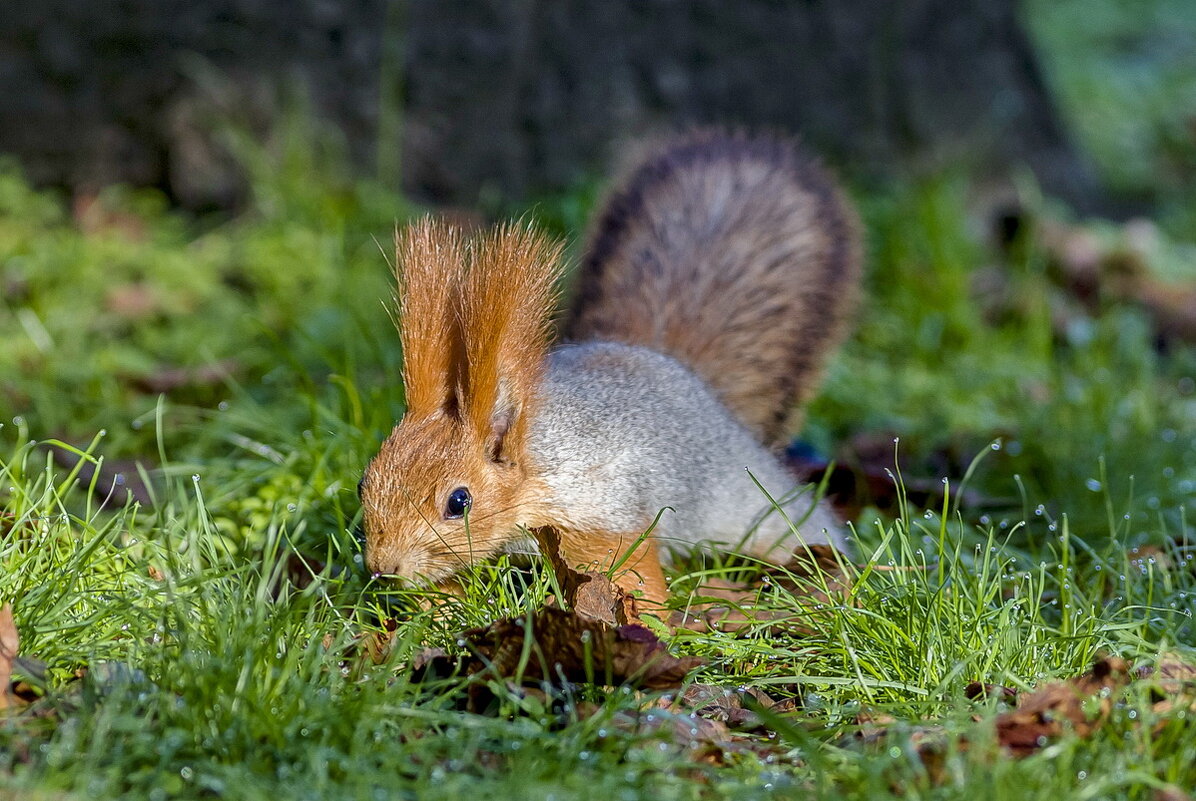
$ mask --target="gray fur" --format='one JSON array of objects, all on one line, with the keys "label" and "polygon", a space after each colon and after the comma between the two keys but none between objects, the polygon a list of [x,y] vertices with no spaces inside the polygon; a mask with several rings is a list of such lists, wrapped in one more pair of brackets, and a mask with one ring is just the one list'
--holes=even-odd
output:
[{"label": "gray fur", "polygon": [[[846,536],[830,509],[820,502],[811,511],[812,487],[794,497],[795,478],[715,397],[707,385],[673,358],[646,348],[610,343],[589,343],[562,346],[550,354],[538,408],[530,424],[528,473],[549,487],[548,507],[564,527],[580,531],[643,532],[666,506],[653,535],[665,550],[688,550],[704,542],[765,558],[790,551],[801,540],[810,545],[828,543],[846,551]],[[797,533],[757,487],[752,475],[782,504]]]}]

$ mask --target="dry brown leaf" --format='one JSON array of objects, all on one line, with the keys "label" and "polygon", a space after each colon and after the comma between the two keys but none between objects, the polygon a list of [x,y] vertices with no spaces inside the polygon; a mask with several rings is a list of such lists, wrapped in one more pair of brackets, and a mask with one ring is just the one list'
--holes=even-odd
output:
[{"label": "dry brown leaf", "polygon": [[568,564],[561,553],[559,533],[550,527],[535,530],[535,536],[542,554],[549,562],[561,588],[566,606],[581,615],[616,626],[624,625],[639,621],[635,600],[619,587],[605,574],[593,571],[578,571]]},{"label": "dry brown leaf", "polygon": [[[441,649],[425,649],[412,660],[412,681],[474,675],[509,680],[513,693],[525,695],[529,685],[572,683],[591,683],[610,686],[625,685],[655,690],[677,688],[689,672],[705,662],[698,657],[673,657],[656,635],[641,625],[631,624],[617,627],[564,610],[546,607],[528,617],[498,620],[486,627],[465,632],[461,636],[471,653],[463,656],[449,657]],[[466,707],[478,713],[489,709],[492,697],[483,684],[472,686]],[[530,634],[531,641],[524,661],[524,650]]]},{"label": "dry brown leaf", "polygon": [[5,603],[0,609],[0,709],[6,709],[10,704],[10,688],[13,665],[19,650],[20,638],[13,617],[11,603]]},{"label": "dry brown leaf", "polygon": [[[1196,711],[1196,666],[1173,653],[1162,658],[1156,668],[1146,667],[1133,670],[1125,660],[1113,657],[1099,658],[1090,671],[1076,678],[1048,683],[1033,692],[1022,695],[1017,708],[997,716],[994,724],[997,742],[1008,755],[1019,758],[1033,754],[1069,730],[1081,737],[1091,736],[1107,720],[1122,690],[1135,681],[1153,681],[1155,711],[1162,715],[1180,703]],[[946,745],[942,730],[936,727],[922,727],[910,733],[910,744],[925,766],[933,783],[941,780]],[[885,715],[874,716],[864,713],[857,718],[860,727],[855,736],[858,742],[874,746],[887,741],[897,721]],[[1007,697],[1011,689],[972,682],[968,689],[969,697],[998,693]],[[955,743],[959,749],[968,749],[967,739]],[[1158,795],[1169,799],[1178,796]]]},{"label": "dry brown leaf", "polygon": [[761,731],[765,727],[758,714],[745,705],[745,700],[750,698],[750,703],[764,709],[779,713],[792,711],[797,705],[795,699],[778,700],[757,688],[747,687],[732,689],[713,685],[693,684],[671,703],[671,707],[676,710],[690,710],[695,714],[724,723],[731,729],[747,732]]},{"label": "dry brown leaf", "polygon": [[[1104,722],[1112,708],[1114,692],[1126,686],[1132,679],[1129,664],[1120,658],[1108,657],[1098,660],[1089,672],[1078,678],[1062,682],[1052,682],[1022,697],[1017,708],[998,716],[995,723],[998,743],[1015,755],[1023,756],[1038,750],[1069,729],[1082,737],[1088,736]],[[1097,707],[1091,712],[1085,709],[1095,698]]]},{"label": "dry brown leaf", "polygon": [[604,622],[567,611],[548,608],[533,613],[530,618],[500,620],[483,629],[467,632],[464,636],[472,649],[486,660],[498,676],[511,677],[518,672],[528,634],[532,637],[531,656],[524,667],[523,678],[535,680],[560,680],[615,685],[626,684],[652,689],[665,689],[679,686],[688,672],[705,662],[697,657],[673,657],[659,638],[643,625],[635,624],[613,627]]},{"label": "dry brown leaf", "polygon": [[1004,686],[973,681],[964,688],[964,695],[968,700],[986,699],[992,697],[997,697],[1006,702],[1016,702],[1018,695],[1018,690]]},{"label": "dry brown leaf", "polygon": [[1151,271],[1152,239],[1158,238],[1152,224],[1144,220],[1132,220],[1124,224],[1122,241],[1111,245],[1104,244],[1084,228],[1046,220],[1040,226],[1040,236],[1050,262],[1055,280],[1090,309],[1095,311],[1101,298],[1106,297],[1137,304],[1149,313],[1160,336],[1189,342],[1196,341],[1196,286],[1163,281]]}]

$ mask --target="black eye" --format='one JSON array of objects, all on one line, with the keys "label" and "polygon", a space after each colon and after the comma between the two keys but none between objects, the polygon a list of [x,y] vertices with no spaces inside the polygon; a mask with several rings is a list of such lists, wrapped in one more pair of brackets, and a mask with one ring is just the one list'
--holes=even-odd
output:
[{"label": "black eye", "polygon": [[444,516],[447,519],[454,519],[463,517],[466,511],[472,504],[472,499],[468,490],[464,487],[459,487],[451,492],[447,501]]}]

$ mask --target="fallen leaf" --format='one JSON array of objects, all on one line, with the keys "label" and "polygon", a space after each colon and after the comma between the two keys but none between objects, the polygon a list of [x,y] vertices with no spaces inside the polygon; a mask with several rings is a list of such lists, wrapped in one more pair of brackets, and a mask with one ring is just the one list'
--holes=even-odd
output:
[{"label": "fallen leaf", "polygon": [[561,588],[566,606],[580,615],[617,626],[637,622],[639,618],[635,600],[603,573],[592,571],[579,571],[566,562],[561,553],[559,532],[547,526],[534,532],[541,553],[549,562]]},{"label": "fallen leaf", "polygon": [[[1196,666],[1176,654],[1167,654],[1156,665],[1132,669],[1124,659],[1108,657],[1097,660],[1090,671],[1071,680],[1050,682],[1030,693],[1022,694],[1017,708],[999,715],[994,719],[995,739],[1006,755],[1019,758],[1034,754],[1068,731],[1080,737],[1090,736],[1106,722],[1124,690],[1134,682],[1151,681],[1153,710],[1161,715],[1182,704],[1182,708],[1196,711]],[[947,743],[939,727],[919,727],[909,733],[909,744],[922,761],[934,784],[942,780]],[[860,727],[855,736],[856,741],[873,747],[887,742],[898,723],[889,716],[864,713],[856,718]],[[998,693],[1007,697],[1013,690],[973,682],[965,692],[971,697],[979,697],[985,693]],[[968,749],[968,740],[962,739],[955,744],[960,749]]]},{"label": "fallen leaf", "polygon": [[484,628],[466,632],[463,636],[472,650],[484,659],[498,677],[515,677],[523,660],[523,651],[530,635],[530,657],[523,666],[522,679],[529,680],[587,682],[608,685],[628,685],[652,689],[665,689],[679,686],[689,672],[705,662],[697,657],[673,657],[656,634],[638,623],[613,627],[600,620],[585,617],[573,611],[545,608],[526,618],[502,619]]},{"label": "fallen leaf", "polygon": [[[1052,682],[1022,697],[1017,708],[999,715],[995,722],[997,741],[1005,748],[1019,756],[1024,756],[1043,747],[1069,729],[1081,737],[1087,737],[1103,723],[1112,709],[1114,691],[1126,686],[1133,678],[1128,663],[1119,658],[1109,657],[1098,660],[1090,671],[1071,681]],[[1090,711],[1085,708],[1096,698],[1095,709]]]},{"label": "fallen leaf", "polygon": [[797,706],[792,698],[778,701],[756,687],[733,689],[712,685],[692,684],[677,698],[672,701],[673,708],[681,710],[687,709],[700,716],[724,723],[731,729],[748,732],[764,730],[764,724],[759,715],[745,704],[745,700],[751,705],[777,712],[789,711]]},{"label": "fallen leaf", "polygon": [[1135,304],[1145,309],[1152,319],[1161,338],[1191,342],[1196,340],[1196,284],[1164,281],[1154,273],[1151,263],[1156,258],[1158,235],[1153,223],[1145,220],[1129,220],[1121,229],[1121,237],[1105,244],[1084,227],[1048,220],[1039,225],[1041,241],[1047,256],[1051,275],[1058,284],[1081,302],[1092,313],[1098,312],[1101,298],[1109,298]]},{"label": "fallen leaf", "polygon": [[1017,690],[1005,686],[972,681],[964,688],[964,696],[970,700],[986,699],[993,697],[997,697],[1004,701],[1011,702],[1016,701],[1018,694]]}]

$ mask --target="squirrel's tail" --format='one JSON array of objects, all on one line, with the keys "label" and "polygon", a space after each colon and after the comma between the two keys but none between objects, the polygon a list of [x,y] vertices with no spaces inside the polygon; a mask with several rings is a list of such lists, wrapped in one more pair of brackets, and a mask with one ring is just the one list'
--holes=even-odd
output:
[{"label": "squirrel's tail", "polygon": [[594,223],[579,271],[577,291],[564,333],[572,340],[606,340],[649,347],[677,358],[704,379],[728,407],[766,443],[784,435],[790,419],[815,392],[827,353],[838,344],[858,290],[862,246],[858,218],[831,177],[791,141],[771,136],[714,130],[699,130],[665,142],[639,160],[609,196]]}]

